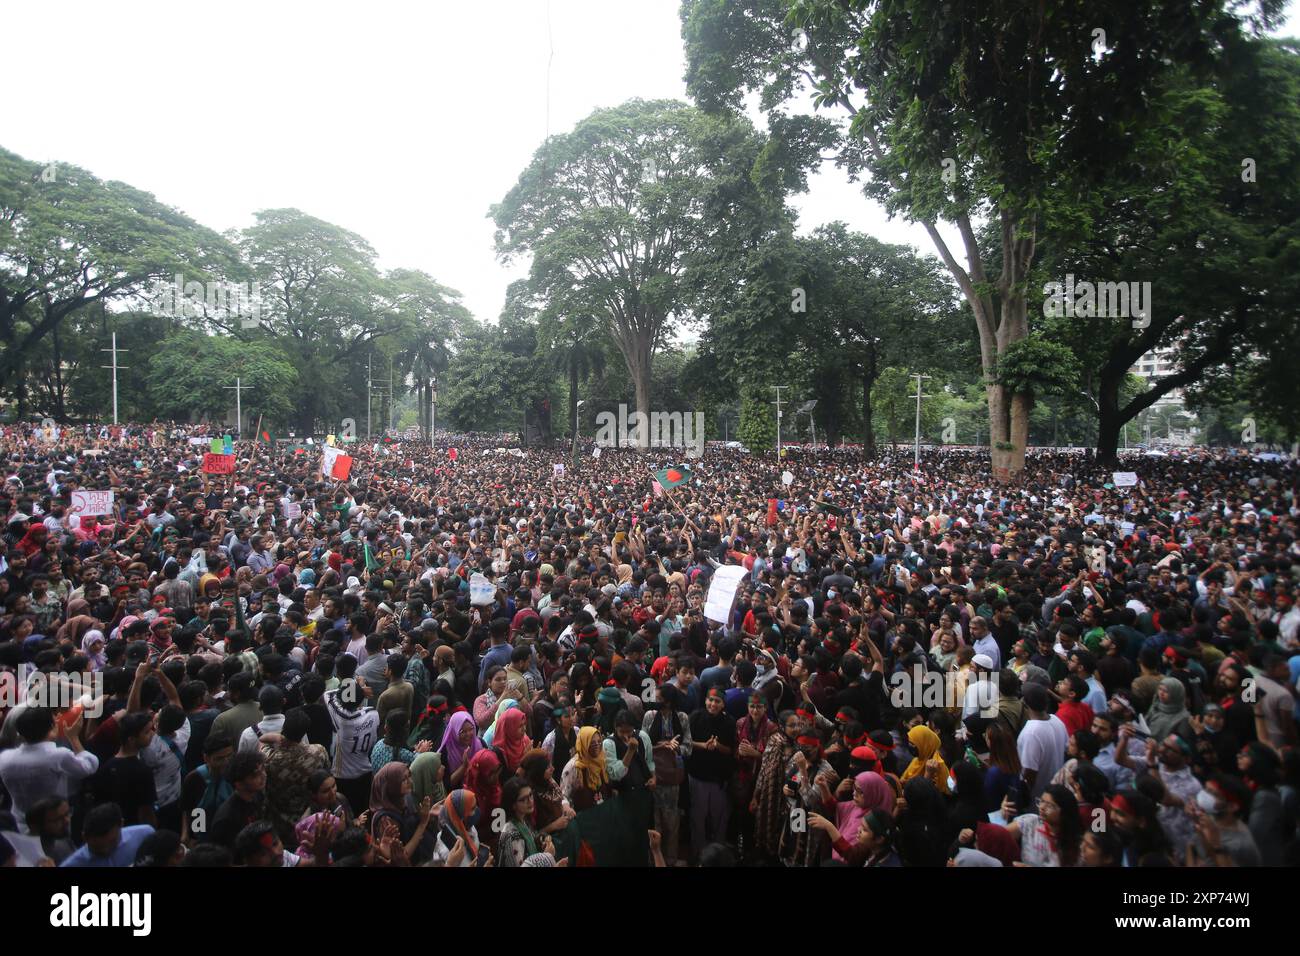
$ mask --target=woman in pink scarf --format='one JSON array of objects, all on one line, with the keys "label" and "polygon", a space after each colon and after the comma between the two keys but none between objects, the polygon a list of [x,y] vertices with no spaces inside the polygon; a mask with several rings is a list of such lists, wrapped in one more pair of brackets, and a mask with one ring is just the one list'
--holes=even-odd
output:
[{"label": "woman in pink scarf", "polygon": [[494,746],[502,752],[508,774],[515,774],[524,755],[531,747],[531,740],[524,732],[526,717],[523,711],[513,707],[502,714],[498,722],[498,731],[494,739]]},{"label": "woman in pink scarf", "polygon": [[[852,800],[839,802],[836,806],[836,826],[842,837],[851,844],[857,841],[858,832],[866,816],[874,809],[891,815],[895,804],[894,791],[880,774],[867,771],[857,775],[854,779]],[[833,850],[833,858],[841,862],[846,862],[837,850]]]}]

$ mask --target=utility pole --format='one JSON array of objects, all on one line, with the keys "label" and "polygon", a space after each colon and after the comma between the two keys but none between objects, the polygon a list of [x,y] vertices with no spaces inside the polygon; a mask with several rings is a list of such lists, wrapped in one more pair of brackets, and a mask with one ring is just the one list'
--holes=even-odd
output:
[{"label": "utility pole", "polygon": [[130,368],[118,365],[117,356],[119,351],[125,352],[130,350],[119,350],[116,345],[116,333],[113,331],[111,339],[111,349],[100,350],[112,353],[112,366],[102,366],[102,368],[112,368],[112,391],[113,413],[113,423],[118,425],[118,386],[117,373],[119,369]]},{"label": "utility pole", "polygon": [[226,386],[226,390],[235,390],[237,402],[237,419],[236,432],[242,438],[242,386],[241,378],[237,377],[236,386]]},{"label": "utility pole", "polygon": [[915,432],[914,470],[919,472],[919,451],[920,429],[921,403],[922,398],[929,397],[922,394],[922,381],[932,377],[918,373],[914,373],[912,377],[916,379],[916,407]]},{"label": "utility pole", "polygon": [[395,425],[393,416],[394,412],[393,407],[394,402],[393,379],[393,359],[390,355],[390,380],[388,392],[388,428],[391,430]]},{"label": "utility pole", "polygon": [[368,355],[367,378],[367,426],[366,435],[368,441],[371,437],[371,419],[372,397],[372,361],[373,355]]},{"label": "utility pole", "polygon": [[781,427],[782,418],[781,403],[781,393],[782,389],[788,389],[790,386],[772,386],[777,394],[775,403],[776,407],[777,442],[778,462],[782,456]]}]

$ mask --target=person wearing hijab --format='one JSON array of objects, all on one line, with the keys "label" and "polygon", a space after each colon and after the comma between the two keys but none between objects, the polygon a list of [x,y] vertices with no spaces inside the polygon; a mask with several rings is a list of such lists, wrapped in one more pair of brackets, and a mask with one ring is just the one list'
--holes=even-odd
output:
[{"label": "person wearing hijab", "polygon": [[477,737],[474,719],[466,711],[453,714],[448,723],[439,749],[450,788],[456,788],[465,777],[471,759],[485,748],[483,742]]},{"label": "person wearing hijab", "polygon": [[380,848],[377,858],[392,866],[405,866],[420,862],[428,855],[421,847],[432,811],[432,801],[426,798],[414,812],[408,809],[408,798],[412,791],[412,775],[408,766],[400,762],[390,762],[374,775],[371,785],[369,831],[376,845]]},{"label": "person wearing hijab", "polygon": [[105,639],[102,631],[98,629],[90,629],[81,639],[81,650],[86,655],[90,662],[93,670],[98,671],[103,669],[107,663],[107,659],[104,653]]},{"label": "person wearing hijab", "polygon": [[486,866],[491,855],[488,847],[480,843],[476,826],[481,817],[474,794],[469,790],[455,789],[447,796],[441,816],[440,829],[433,856],[433,864],[446,865],[459,840],[463,848],[463,852],[457,865],[461,867]]},{"label": "person wearing hijab", "polygon": [[612,792],[603,749],[603,737],[596,727],[588,726],[579,730],[574,755],[562,772],[560,786],[563,796],[578,813],[605,800]]},{"label": "person wearing hijab", "polygon": [[907,866],[928,867],[946,867],[948,842],[945,835],[947,822],[942,795],[927,776],[915,776],[904,785],[903,794],[905,805],[898,818],[899,827],[898,846],[902,863]]},{"label": "person wearing hijab", "polygon": [[436,751],[429,751],[416,756],[410,766],[413,798],[417,804],[428,798],[435,807],[445,800],[446,792],[443,780],[442,756]]},{"label": "person wearing hijab", "polygon": [[[868,814],[873,810],[888,814],[892,813],[895,801],[893,790],[881,775],[873,772],[862,772],[853,779],[853,792],[851,800],[838,802],[835,809],[835,826],[840,837],[851,844],[857,843],[859,830]],[[848,862],[841,852],[832,848],[832,858],[841,862]],[[832,836],[832,845],[838,841]]]},{"label": "person wearing hijab", "polygon": [[500,719],[506,713],[518,707],[518,702],[512,698],[503,698],[498,702],[495,713],[490,724],[481,736],[486,746],[491,747],[495,745],[495,740]]},{"label": "person wearing hijab", "polygon": [[[484,818],[491,822],[496,809],[501,806],[501,762],[494,750],[484,749],[474,755],[470,762],[465,778],[465,788],[474,793],[477,804]],[[488,833],[483,838],[494,850],[499,836],[494,827],[489,826]]]},{"label": "person wearing hijab", "polygon": [[923,724],[917,724],[908,733],[908,741],[917,753],[904,772],[901,779],[904,785],[917,776],[923,776],[931,782],[939,793],[946,792],[948,773],[948,768],[938,753],[941,742],[939,736]]},{"label": "person wearing hijab", "polygon": [[327,811],[318,811],[309,814],[296,823],[294,831],[297,842],[296,856],[315,865],[324,866],[329,862],[329,846],[333,839],[345,829],[344,819]]},{"label": "person wearing hijab", "polygon": [[1190,721],[1190,715],[1185,706],[1186,690],[1182,682],[1172,677],[1164,677],[1158,684],[1155,698],[1145,717],[1153,740],[1164,741],[1169,735],[1174,734],[1186,740],[1194,739],[1194,733]]},{"label": "person wearing hijab", "polygon": [[515,708],[504,712],[498,720],[498,731],[494,740],[495,747],[501,754],[507,775],[512,775],[518,770],[523,757],[533,744],[524,731],[526,717],[522,710]]}]

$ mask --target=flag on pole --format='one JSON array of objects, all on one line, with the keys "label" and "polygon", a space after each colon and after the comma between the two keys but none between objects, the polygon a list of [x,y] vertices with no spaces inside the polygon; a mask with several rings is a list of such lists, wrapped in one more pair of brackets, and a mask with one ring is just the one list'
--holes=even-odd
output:
[{"label": "flag on pole", "polygon": [[655,479],[664,490],[670,490],[688,482],[692,476],[692,471],[687,467],[682,465],[667,467],[655,473]]},{"label": "flag on pole", "polygon": [[333,447],[325,446],[323,450],[322,466],[321,468],[322,474],[340,481],[347,481],[352,463],[352,458]]},{"label": "flag on pole", "polygon": [[274,443],[273,437],[269,430],[263,429],[259,435],[259,439],[270,444]]}]

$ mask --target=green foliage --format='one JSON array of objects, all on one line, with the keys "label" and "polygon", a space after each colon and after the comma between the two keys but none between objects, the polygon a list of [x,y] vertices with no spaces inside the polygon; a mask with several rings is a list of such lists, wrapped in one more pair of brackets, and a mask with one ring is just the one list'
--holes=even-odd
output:
[{"label": "green foliage", "polygon": [[1079,384],[1080,366],[1073,352],[1066,346],[1046,339],[1039,335],[1033,335],[1009,346],[998,361],[995,372],[996,381],[1015,392],[1037,395],[1052,393],[1070,393],[1076,391]]},{"label": "green foliage", "polygon": [[756,454],[775,450],[777,433],[775,407],[772,403],[775,393],[757,383],[746,383],[741,390],[738,440]]},{"label": "green foliage", "polygon": [[166,280],[181,272],[188,282],[241,278],[242,271],[231,243],[144,192],[120,182],[105,182],[71,164],[55,164],[47,168],[0,148],[0,345],[0,383],[15,389],[20,404],[24,401],[26,381],[17,374],[34,348],[76,311],[97,303],[122,302],[145,295],[154,282]]},{"label": "green foliage", "polygon": [[242,401],[245,413],[263,414],[267,422],[284,420],[290,416],[292,393],[297,384],[297,372],[274,346],[260,343],[243,343],[227,338],[194,332],[179,332],[166,340],[148,359],[144,378],[150,397],[162,416],[183,419],[192,415],[221,418],[232,405],[231,392],[224,386],[233,385],[237,375],[245,390]]}]

